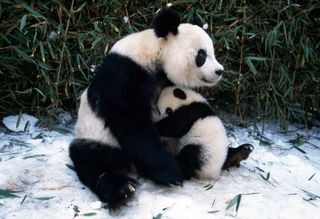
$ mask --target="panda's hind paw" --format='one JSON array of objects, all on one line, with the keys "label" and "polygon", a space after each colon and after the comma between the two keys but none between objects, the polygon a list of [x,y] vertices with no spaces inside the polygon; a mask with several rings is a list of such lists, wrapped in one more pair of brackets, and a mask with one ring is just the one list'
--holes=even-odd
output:
[{"label": "panda's hind paw", "polygon": [[239,167],[240,167],[240,165],[241,161],[247,159],[254,148],[253,145],[246,143],[248,144],[243,144],[236,148],[229,148],[227,157],[224,164],[222,169],[227,170],[229,170],[229,168],[234,166]]}]

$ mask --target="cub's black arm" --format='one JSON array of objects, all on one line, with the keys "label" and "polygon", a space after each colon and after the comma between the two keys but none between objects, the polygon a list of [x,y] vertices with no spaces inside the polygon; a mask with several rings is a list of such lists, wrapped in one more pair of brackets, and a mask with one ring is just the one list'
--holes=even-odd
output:
[{"label": "cub's black arm", "polygon": [[207,103],[195,102],[188,105],[180,107],[167,117],[155,123],[156,128],[160,136],[165,137],[175,137],[179,138],[186,134],[197,120],[215,114]]}]

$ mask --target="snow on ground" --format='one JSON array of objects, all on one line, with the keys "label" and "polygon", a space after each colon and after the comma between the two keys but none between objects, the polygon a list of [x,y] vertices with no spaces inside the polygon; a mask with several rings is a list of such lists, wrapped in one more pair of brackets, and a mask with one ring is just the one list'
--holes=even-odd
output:
[{"label": "snow on ground", "polygon": [[[107,209],[99,208],[98,198],[80,183],[75,173],[68,165],[72,165],[68,155],[68,145],[73,137],[71,133],[63,134],[56,131],[48,131],[35,126],[32,131],[24,132],[12,132],[4,128],[0,128],[0,190],[0,218],[26,218],[30,219],[39,218],[71,218],[131,218],[148,219],[157,218],[255,218],[318,218],[320,213],[320,129],[306,130],[300,129],[298,125],[290,125],[288,133],[284,134],[275,126],[268,124],[262,136],[253,126],[244,128],[228,126],[230,143],[234,146],[245,143],[251,143],[255,148],[249,159],[243,162],[240,168],[234,168],[223,172],[220,178],[215,182],[194,180],[184,182],[183,187],[174,187],[170,188],[158,186],[147,180],[140,179],[135,196],[128,205],[116,212],[110,213]],[[237,211],[236,204],[226,210],[232,199],[240,193],[241,197]],[[8,197],[7,190],[20,191],[12,194],[19,197]]]}]

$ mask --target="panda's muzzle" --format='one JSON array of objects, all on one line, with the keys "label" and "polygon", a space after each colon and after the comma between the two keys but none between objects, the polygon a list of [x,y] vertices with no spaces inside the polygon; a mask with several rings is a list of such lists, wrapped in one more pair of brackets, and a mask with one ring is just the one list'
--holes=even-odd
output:
[{"label": "panda's muzzle", "polygon": [[214,84],[216,83],[221,79],[224,72],[225,71],[218,69],[220,70],[215,70],[213,73],[213,75],[208,77],[209,76],[203,76],[200,78],[201,80],[202,81],[209,84]]},{"label": "panda's muzzle", "polygon": [[203,81],[203,82],[211,84],[217,82],[213,79],[210,80],[204,77],[200,79]]},{"label": "panda's muzzle", "polygon": [[215,71],[215,74],[219,76],[223,76],[221,75],[225,72],[222,70],[219,70]]}]

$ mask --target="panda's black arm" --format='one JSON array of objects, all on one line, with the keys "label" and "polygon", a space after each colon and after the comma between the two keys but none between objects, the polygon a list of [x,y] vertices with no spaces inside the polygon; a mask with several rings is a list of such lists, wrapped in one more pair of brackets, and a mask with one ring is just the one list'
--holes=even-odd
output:
[{"label": "panda's black arm", "polygon": [[[171,154],[167,151],[165,149],[161,142],[153,123],[147,112],[141,112],[141,108],[138,112],[131,108],[132,109],[118,112],[110,124],[110,128],[115,137],[117,138],[120,145],[124,152],[135,165],[139,174],[152,180],[160,184],[180,184],[182,180],[182,174],[177,162]],[[133,111],[135,111],[133,115]]]},{"label": "panda's black arm", "polygon": [[210,106],[205,103],[199,102],[195,102],[188,105],[179,108],[167,117],[155,123],[156,128],[160,136],[165,137],[175,137],[180,138],[188,132],[192,126],[198,119],[207,117],[208,116],[214,115],[214,113],[210,107]]},{"label": "panda's black arm", "polygon": [[180,168],[177,162],[171,154],[167,152],[161,142],[151,117],[151,105],[154,94],[155,85],[153,76],[140,66],[129,58],[113,53],[106,57],[100,70],[93,79],[88,90],[88,97],[89,103],[94,112],[104,121],[106,127],[109,127],[112,133],[115,137],[124,153],[135,165],[139,174],[161,184],[180,184],[183,178]]}]

